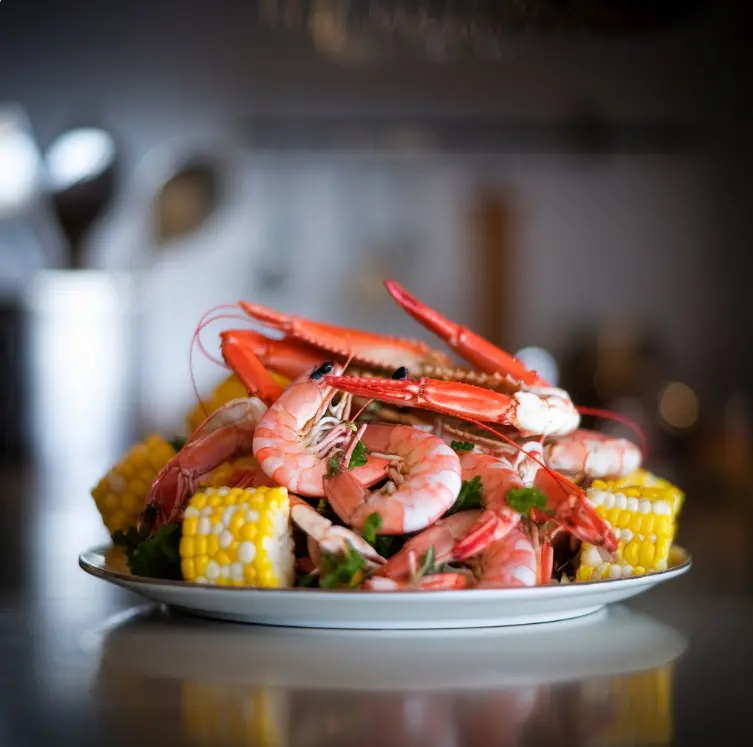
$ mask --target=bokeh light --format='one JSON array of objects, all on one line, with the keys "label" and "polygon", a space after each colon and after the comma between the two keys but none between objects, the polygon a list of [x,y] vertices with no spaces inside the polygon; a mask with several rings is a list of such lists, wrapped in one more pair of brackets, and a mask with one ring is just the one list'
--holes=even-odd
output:
[{"label": "bokeh light", "polygon": [[699,402],[696,394],[689,386],[681,382],[671,382],[661,392],[659,398],[659,413],[664,423],[674,429],[683,430],[689,429],[696,423],[699,413]]},{"label": "bokeh light", "polygon": [[78,128],[64,133],[55,140],[47,152],[46,159],[49,176],[54,188],[61,190],[66,189],[80,182],[92,179],[100,175],[112,162],[115,152],[115,143],[109,133],[97,128]]}]

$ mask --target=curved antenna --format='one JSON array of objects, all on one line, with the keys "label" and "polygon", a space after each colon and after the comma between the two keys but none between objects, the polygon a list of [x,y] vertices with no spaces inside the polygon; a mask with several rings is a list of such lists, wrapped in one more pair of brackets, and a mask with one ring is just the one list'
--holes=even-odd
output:
[{"label": "curved antenna", "polygon": [[587,415],[622,423],[634,431],[638,436],[644,462],[648,456],[648,448],[646,436],[644,431],[636,421],[629,417],[613,411],[606,409],[576,406],[577,411],[581,414]]}]

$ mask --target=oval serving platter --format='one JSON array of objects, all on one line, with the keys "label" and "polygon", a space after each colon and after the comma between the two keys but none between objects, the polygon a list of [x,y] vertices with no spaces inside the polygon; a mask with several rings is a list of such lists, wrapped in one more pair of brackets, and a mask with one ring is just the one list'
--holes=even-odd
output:
[{"label": "oval serving platter", "polygon": [[129,572],[118,552],[106,544],[82,553],[79,558],[80,567],[89,574],[153,601],[191,615],[235,622],[289,627],[388,630],[410,630],[478,628],[523,625],[567,620],[591,614],[610,604],[622,601],[684,574],[691,568],[692,560],[687,551],[676,545],[672,549],[667,570],[634,577],[513,589],[474,589],[445,591],[383,592],[297,588],[275,589],[205,585],[135,576]]}]

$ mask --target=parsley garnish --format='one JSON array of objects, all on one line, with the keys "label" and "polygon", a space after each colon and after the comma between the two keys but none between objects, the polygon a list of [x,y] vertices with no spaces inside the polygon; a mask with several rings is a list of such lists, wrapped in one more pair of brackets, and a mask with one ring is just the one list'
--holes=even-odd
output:
[{"label": "parsley garnish", "polygon": [[187,441],[187,439],[180,436],[176,436],[168,440],[169,445],[177,452],[181,450]]},{"label": "parsley garnish", "polygon": [[480,476],[476,475],[470,480],[466,480],[462,481],[459,494],[454,504],[445,515],[447,516],[464,510],[482,508],[482,503],[481,496],[483,487]]},{"label": "parsley garnish", "polygon": [[[367,461],[368,450],[362,442],[358,441],[353,449],[348,466],[349,470],[365,465]],[[342,464],[344,457],[344,453],[339,451],[328,459],[328,475],[334,475],[342,468]]]},{"label": "parsley garnish", "polygon": [[452,449],[457,452],[474,451],[474,446],[472,443],[464,441],[457,441],[453,440],[450,445]]},{"label": "parsley garnish", "polygon": [[377,537],[377,531],[382,525],[382,516],[375,512],[368,515],[364,524],[362,535],[367,542],[373,546],[375,544]]},{"label": "parsley garnish", "polygon": [[374,548],[378,554],[384,558],[389,558],[399,550],[407,539],[407,537],[402,537],[394,535],[378,535],[373,544]]},{"label": "parsley garnish", "polygon": [[509,490],[506,497],[507,503],[514,509],[524,516],[530,518],[531,509],[534,508],[546,513],[552,514],[553,512],[546,508],[546,498],[544,494],[535,488],[519,488]]},{"label": "parsley garnish", "polygon": [[340,467],[340,463],[338,458],[333,456],[328,461],[328,475],[332,475],[336,473]]},{"label": "parsley garnish", "polygon": [[428,573],[432,573],[434,571],[435,553],[434,546],[431,544],[423,560],[422,565],[417,574],[418,578],[421,578]]},{"label": "parsley garnish", "polygon": [[352,452],[348,468],[350,471],[356,467],[365,465],[367,462],[368,451],[365,446],[361,441],[358,441]]},{"label": "parsley garnish", "polygon": [[134,575],[175,580],[183,579],[180,564],[179,545],[181,537],[181,524],[177,523],[163,524],[150,539],[146,539],[145,534],[139,534],[132,526],[127,533],[117,532],[113,534],[113,541],[125,547],[129,568]]},{"label": "parsley garnish", "polygon": [[319,514],[323,515],[327,509],[328,503],[325,498],[321,498],[318,502],[316,510]]},{"label": "parsley garnish", "polygon": [[356,587],[363,578],[366,561],[360,553],[349,545],[346,553],[337,555],[323,554],[321,563],[320,576],[320,588],[329,588]]},{"label": "parsley garnish", "polygon": [[299,587],[311,587],[316,586],[318,578],[318,574],[311,572],[303,575],[299,577],[297,585]]}]

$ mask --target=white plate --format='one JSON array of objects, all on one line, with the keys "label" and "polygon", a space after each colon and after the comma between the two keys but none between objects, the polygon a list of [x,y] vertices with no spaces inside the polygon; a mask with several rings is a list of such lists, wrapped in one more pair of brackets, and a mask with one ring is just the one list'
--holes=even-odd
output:
[{"label": "white plate", "polygon": [[539,626],[492,627],[470,633],[466,630],[376,631],[311,630],[239,625],[221,625],[205,620],[174,615],[164,608],[152,607],[130,610],[81,635],[81,648],[100,657],[101,667],[109,673],[129,672],[143,676],[231,686],[250,685],[298,690],[435,692],[533,686],[642,672],[669,664],[685,652],[689,641],[683,633],[649,616],[618,604],[582,618],[547,624],[545,636]]},{"label": "white plate", "polygon": [[658,584],[683,574],[691,567],[691,558],[684,549],[674,546],[668,570],[635,577],[564,585],[555,585],[514,589],[500,589],[405,592],[375,592],[294,588],[290,589],[265,589],[213,586],[145,578],[132,575],[120,564],[109,562],[106,553],[112,549],[103,545],[82,554],[78,562],[86,572],[127,589],[146,598],[194,615],[245,623],[313,628],[366,629],[431,629],[496,627],[567,620],[596,612],[606,605],[632,597]]}]

